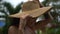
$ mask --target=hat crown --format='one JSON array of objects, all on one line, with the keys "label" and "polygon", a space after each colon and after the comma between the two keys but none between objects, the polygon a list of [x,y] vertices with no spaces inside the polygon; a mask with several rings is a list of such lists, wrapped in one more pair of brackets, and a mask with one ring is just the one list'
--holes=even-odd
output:
[{"label": "hat crown", "polygon": [[40,7],[38,2],[36,1],[29,1],[25,3],[24,3],[22,7],[22,11],[30,11],[36,9],[38,9]]}]

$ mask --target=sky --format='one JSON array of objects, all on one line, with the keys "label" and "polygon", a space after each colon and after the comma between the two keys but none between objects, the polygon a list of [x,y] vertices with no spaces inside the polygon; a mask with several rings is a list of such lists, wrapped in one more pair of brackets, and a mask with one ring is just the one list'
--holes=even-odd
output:
[{"label": "sky", "polygon": [[[12,7],[16,7],[19,3],[29,1],[27,0],[3,0],[9,2],[14,6]],[[44,0],[39,0],[41,2]]]}]

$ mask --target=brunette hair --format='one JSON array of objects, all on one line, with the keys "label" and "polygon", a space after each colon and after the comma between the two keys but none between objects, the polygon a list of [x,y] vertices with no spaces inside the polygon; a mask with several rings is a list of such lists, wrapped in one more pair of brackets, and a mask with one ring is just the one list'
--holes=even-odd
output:
[{"label": "brunette hair", "polygon": [[18,28],[19,24],[20,19],[18,18],[12,18],[11,26],[17,26]]}]

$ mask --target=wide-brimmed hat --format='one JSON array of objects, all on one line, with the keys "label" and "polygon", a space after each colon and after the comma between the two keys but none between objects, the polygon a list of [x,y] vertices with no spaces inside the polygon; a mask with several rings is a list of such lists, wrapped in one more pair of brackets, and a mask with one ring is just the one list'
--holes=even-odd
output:
[{"label": "wide-brimmed hat", "polygon": [[34,17],[32,18],[37,17],[49,11],[52,7],[51,6],[39,8],[41,7],[39,6],[38,2],[29,1],[29,2],[24,3],[22,9],[22,13],[19,13],[21,12],[11,15],[8,16],[11,17],[19,18],[24,14],[29,14],[29,16]]}]

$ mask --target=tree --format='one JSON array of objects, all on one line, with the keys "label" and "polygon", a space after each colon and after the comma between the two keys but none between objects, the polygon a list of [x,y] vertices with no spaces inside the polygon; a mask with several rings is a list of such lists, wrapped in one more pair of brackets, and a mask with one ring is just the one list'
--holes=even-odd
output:
[{"label": "tree", "polygon": [[14,13],[14,9],[12,5],[10,3],[6,2],[3,3],[5,7],[7,7],[8,10],[10,14],[13,14]]},{"label": "tree", "polygon": [[[60,1],[60,0],[44,0],[44,2],[41,2],[46,6],[50,6],[48,5],[53,6],[52,11],[51,9],[51,13],[54,18],[53,22],[51,22],[58,25],[59,24],[60,24],[59,22],[58,24],[58,18],[57,19],[60,8],[60,3],[59,5]],[[58,27],[50,29],[47,30],[47,34],[60,34],[58,31],[59,31],[60,27],[56,28]],[[56,30],[57,28],[57,32]]]},{"label": "tree", "polygon": [[[6,14],[5,17],[6,20],[5,21],[6,24],[5,25],[3,28],[3,34],[8,34],[7,31],[8,33],[8,28],[11,23],[10,24],[9,18],[7,12],[5,12],[5,8],[4,9],[3,12]],[[14,9],[10,3],[6,2],[3,3],[4,7],[7,7],[6,8],[9,12],[11,14],[13,14]]]},{"label": "tree", "polygon": [[[3,3],[4,5],[8,10],[10,14],[14,14],[20,11],[21,7],[21,4],[23,3],[17,4],[19,5],[15,7],[17,8],[13,8],[13,7],[10,3],[6,2]],[[8,29],[9,27],[12,23],[14,19],[12,17],[12,19],[8,17],[8,14],[6,17],[6,24],[3,28],[3,34],[8,34],[7,31],[8,33]]]},{"label": "tree", "polygon": [[20,3],[16,6],[16,7],[14,11],[16,12],[13,13],[18,13],[20,11],[21,7],[21,5],[24,3],[22,2]]}]

